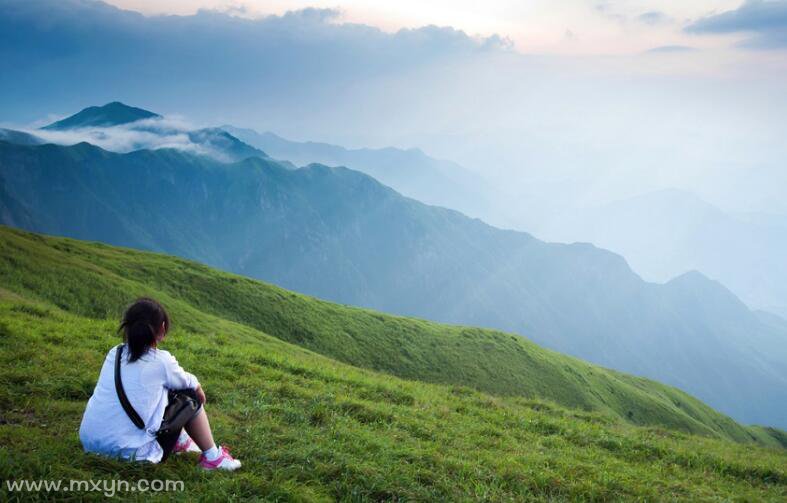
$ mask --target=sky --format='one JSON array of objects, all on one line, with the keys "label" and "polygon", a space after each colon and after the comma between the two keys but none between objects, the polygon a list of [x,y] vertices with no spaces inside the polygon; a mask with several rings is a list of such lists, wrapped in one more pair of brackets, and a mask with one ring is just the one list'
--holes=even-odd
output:
[{"label": "sky", "polygon": [[645,1],[563,0],[559,2],[547,0],[494,0],[482,2],[470,0],[439,0],[435,1],[401,0],[395,2],[378,0],[355,0],[351,1],[319,0],[296,1],[290,0],[177,0],[166,2],[155,0],[111,0],[112,4],[150,14],[193,14],[200,9],[214,9],[234,12],[238,15],[256,17],[309,7],[338,8],[342,13],[337,21],[368,24],[390,31],[427,25],[452,26],[473,35],[488,36],[496,34],[509,38],[518,50],[525,52],[569,54],[622,54],[638,52],[654,48],[684,45],[699,45],[705,47],[720,47],[741,35],[727,34],[700,39],[682,31],[680,27],[688,21],[717,12],[732,10],[740,4],[740,0],[700,0],[686,1],[664,0]]},{"label": "sky", "polygon": [[271,131],[292,139],[332,142],[349,147],[417,147],[434,156],[453,160],[481,174],[527,204],[517,211],[536,219],[556,206],[596,204],[664,188],[688,189],[728,211],[787,212],[787,143],[784,132],[787,102],[787,0],[649,1],[620,0],[395,2],[368,1],[146,0],[0,0],[0,124],[34,127],[89,106],[117,100],[204,126],[225,124]]}]

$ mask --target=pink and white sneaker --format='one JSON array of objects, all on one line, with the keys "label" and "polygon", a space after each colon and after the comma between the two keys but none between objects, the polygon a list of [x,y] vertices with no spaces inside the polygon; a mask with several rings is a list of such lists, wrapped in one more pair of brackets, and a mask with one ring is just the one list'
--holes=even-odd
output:
[{"label": "pink and white sneaker", "polygon": [[173,453],[196,452],[201,452],[201,451],[194,441],[187,435],[180,437],[177,442],[173,450]]},{"label": "pink and white sneaker", "polygon": [[234,471],[241,467],[241,462],[233,458],[225,447],[219,447],[220,454],[214,461],[209,461],[204,454],[200,456],[199,465],[206,470],[221,470]]}]

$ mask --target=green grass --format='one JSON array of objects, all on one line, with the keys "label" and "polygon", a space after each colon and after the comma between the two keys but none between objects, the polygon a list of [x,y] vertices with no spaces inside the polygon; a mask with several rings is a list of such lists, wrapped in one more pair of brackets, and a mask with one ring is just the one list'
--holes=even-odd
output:
[{"label": "green grass", "polygon": [[[787,496],[787,454],[778,446],[783,431],[742,427],[677,390],[593,366],[542,349],[522,339],[497,332],[439,325],[330,304],[178,259],[69,240],[52,238],[1,228],[0,233],[0,479],[183,479],[189,500],[215,501],[257,497],[283,501],[362,500],[695,500],[783,501]],[[161,299],[173,314],[174,329],[164,342],[185,367],[199,376],[209,396],[208,410],[218,439],[230,445],[245,466],[238,474],[205,474],[194,468],[195,457],[178,458],[161,466],[130,464],[81,453],[76,430],[106,352],[118,340],[114,333],[120,311],[129,300],[144,293]],[[658,426],[633,426],[619,407],[634,407]],[[102,498],[101,493],[81,493],[71,498]],[[754,439],[774,447],[753,446]]]},{"label": "green grass", "polygon": [[9,290],[55,305],[70,312],[95,319],[119,319],[123,307],[139,294],[160,298],[175,316],[175,323],[190,332],[202,332],[218,318],[233,321],[351,365],[375,370],[410,379],[466,386],[489,393],[550,400],[567,407],[613,415],[638,425],[654,425],[745,442],[755,440],[774,445],[779,441],[764,430],[747,429],[676,388],[595,366],[542,348],[524,338],[496,331],[439,324],[330,303],[173,257],[60,238],[53,238],[0,227],[0,278]]}]

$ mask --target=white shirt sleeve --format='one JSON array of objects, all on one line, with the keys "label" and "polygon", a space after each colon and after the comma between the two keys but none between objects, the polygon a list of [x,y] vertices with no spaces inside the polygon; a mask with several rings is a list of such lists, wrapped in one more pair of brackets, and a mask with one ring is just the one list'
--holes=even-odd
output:
[{"label": "white shirt sleeve", "polygon": [[175,357],[166,351],[160,351],[161,355],[161,360],[164,367],[164,384],[167,389],[196,389],[199,385],[197,378],[192,374],[187,372],[180,366]]}]

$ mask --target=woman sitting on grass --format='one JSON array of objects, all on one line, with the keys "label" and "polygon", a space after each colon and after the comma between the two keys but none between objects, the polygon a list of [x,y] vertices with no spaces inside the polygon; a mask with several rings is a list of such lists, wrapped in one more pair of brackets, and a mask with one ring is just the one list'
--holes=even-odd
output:
[{"label": "woman sitting on grass", "polygon": [[[234,459],[226,448],[215,446],[207,416],[203,407],[206,397],[196,377],[183,369],[169,352],[156,348],[170,329],[169,316],[157,301],[147,298],[140,298],[127,308],[120,325],[125,343],[110,350],[105,359],[97,384],[85,410],[79,433],[82,444],[86,451],[114,457],[157,463],[166,460],[171,453],[188,452],[202,452],[198,465],[207,470],[235,470],[241,466],[240,461]],[[185,431],[177,427],[161,429],[168,403],[187,406],[178,408],[180,418],[185,424]]]}]

